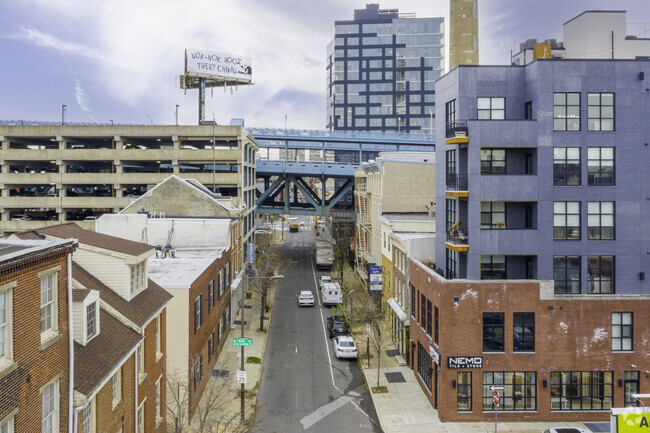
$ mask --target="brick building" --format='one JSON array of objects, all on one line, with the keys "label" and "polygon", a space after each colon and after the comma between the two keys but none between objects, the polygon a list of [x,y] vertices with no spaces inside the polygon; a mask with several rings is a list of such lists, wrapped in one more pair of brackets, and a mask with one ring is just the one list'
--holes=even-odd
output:
[{"label": "brick building", "polygon": [[67,431],[71,413],[72,381],[69,373],[71,360],[70,313],[67,302],[69,291],[70,257],[76,246],[76,240],[67,239],[54,241],[32,241],[4,240],[0,242],[0,432],[52,432]]}]

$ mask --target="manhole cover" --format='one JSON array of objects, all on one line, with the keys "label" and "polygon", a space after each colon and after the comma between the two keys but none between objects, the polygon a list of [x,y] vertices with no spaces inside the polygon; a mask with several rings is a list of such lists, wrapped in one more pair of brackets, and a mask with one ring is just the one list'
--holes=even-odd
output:
[{"label": "manhole cover", "polygon": [[399,355],[399,350],[395,349],[389,349],[391,350],[386,350],[386,352],[387,356],[391,356],[391,357]]},{"label": "manhole cover", "polygon": [[405,380],[401,372],[394,372],[392,373],[384,373],[386,378],[389,383],[394,383],[405,382]]}]

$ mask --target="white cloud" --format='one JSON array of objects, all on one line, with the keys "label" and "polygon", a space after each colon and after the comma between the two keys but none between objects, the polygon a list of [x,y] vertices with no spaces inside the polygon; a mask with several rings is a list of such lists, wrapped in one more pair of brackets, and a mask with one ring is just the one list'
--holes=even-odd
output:
[{"label": "white cloud", "polygon": [[82,110],[90,113],[92,111],[90,108],[89,99],[87,95],[81,86],[81,82],[76,78],[74,81],[74,95],[77,103]]}]

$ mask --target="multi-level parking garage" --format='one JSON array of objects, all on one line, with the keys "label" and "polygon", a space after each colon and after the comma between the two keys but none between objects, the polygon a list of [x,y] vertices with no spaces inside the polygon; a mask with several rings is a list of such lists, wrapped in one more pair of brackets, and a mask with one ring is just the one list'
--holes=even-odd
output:
[{"label": "multi-level parking garage", "polygon": [[240,126],[202,126],[42,125],[0,125],[0,188],[2,196],[0,203],[0,228],[8,232],[69,221],[91,221],[104,213],[118,211],[131,203],[133,197],[138,197],[172,174],[197,180],[224,199],[230,197],[234,206],[246,205],[243,216],[246,234],[253,224],[256,140]]}]

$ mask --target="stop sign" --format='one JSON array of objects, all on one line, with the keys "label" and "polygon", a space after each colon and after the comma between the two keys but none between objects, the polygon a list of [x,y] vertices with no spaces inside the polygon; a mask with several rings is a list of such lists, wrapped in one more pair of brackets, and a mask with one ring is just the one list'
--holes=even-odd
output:
[{"label": "stop sign", "polygon": [[499,405],[499,395],[497,391],[495,389],[493,392],[493,399],[494,405],[498,407]]}]

